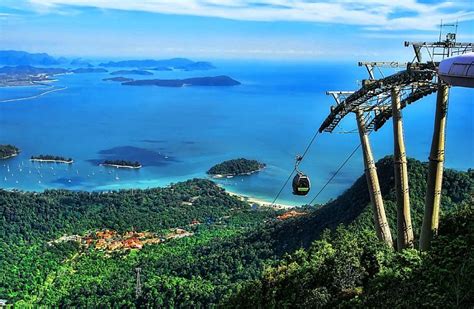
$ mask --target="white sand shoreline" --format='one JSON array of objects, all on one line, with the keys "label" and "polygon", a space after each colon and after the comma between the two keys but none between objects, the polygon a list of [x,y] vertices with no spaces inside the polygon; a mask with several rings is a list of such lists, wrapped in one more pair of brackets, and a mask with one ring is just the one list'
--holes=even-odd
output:
[{"label": "white sand shoreline", "polygon": [[9,155],[5,157],[1,157],[0,160],[3,160],[11,158],[16,156],[20,153],[15,153],[10,155]]},{"label": "white sand shoreline", "polygon": [[142,168],[142,165],[136,166],[119,165],[117,164],[106,164],[102,163],[98,165],[101,166],[108,167],[123,168],[138,169]]},{"label": "white sand shoreline", "polygon": [[273,204],[272,206],[272,203],[259,198],[253,197],[246,195],[230,191],[226,188],[222,186],[219,186],[223,188],[224,188],[226,192],[230,195],[238,198],[242,200],[251,204],[257,204],[258,206],[265,207],[269,207],[280,210],[283,209],[292,209],[298,207],[298,206],[279,203]]},{"label": "white sand shoreline", "polygon": [[70,161],[62,160],[45,159],[30,159],[30,161],[35,162],[39,162],[54,163],[58,163],[71,164],[75,161],[72,160]]},{"label": "white sand shoreline", "polygon": [[209,174],[211,178],[218,179],[227,178],[231,178],[241,176],[249,176],[255,173],[257,173],[263,170],[266,167],[264,167],[257,170],[245,173],[237,174]]}]

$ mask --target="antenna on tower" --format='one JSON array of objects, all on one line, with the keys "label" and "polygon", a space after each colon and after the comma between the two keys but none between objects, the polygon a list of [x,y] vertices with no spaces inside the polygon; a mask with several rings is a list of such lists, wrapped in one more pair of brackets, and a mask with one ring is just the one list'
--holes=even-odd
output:
[{"label": "antenna on tower", "polygon": [[135,287],[136,298],[138,298],[140,297],[142,293],[141,280],[141,269],[142,268],[139,267],[135,268],[136,274],[136,289]]},{"label": "antenna on tower", "polygon": [[[440,61],[453,56],[463,54],[474,51],[474,44],[471,42],[457,42],[457,36],[458,22],[452,23],[444,23],[441,19],[439,37],[437,42],[405,42],[406,47],[412,45],[415,53],[413,61],[418,63],[427,62],[434,62],[436,66]],[[423,61],[423,53],[428,57],[428,61]]]},{"label": "antenna on tower", "polygon": [[440,25],[440,29],[438,42],[441,42],[442,32],[443,25],[443,21],[441,18]]}]

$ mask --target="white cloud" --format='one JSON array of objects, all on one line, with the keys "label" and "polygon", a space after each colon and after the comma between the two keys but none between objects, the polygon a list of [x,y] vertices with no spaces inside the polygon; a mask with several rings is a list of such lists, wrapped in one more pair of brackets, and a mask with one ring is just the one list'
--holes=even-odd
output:
[{"label": "white cloud", "polygon": [[64,10],[64,5],[71,6],[85,6],[106,9],[111,9],[160,13],[214,17],[237,20],[268,21],[292,21],[330,23],[364,26],[368,29],[412,30],[434,30],[442,19],[449,22],[457,20],[461,21],[474,20],[474,6],[470,0],[454,2],[442,2],[431,4],[420,3],[415,0],[363,0],[356,2],[345,0],[336,0],[331,2],[307,0],[145,0],[141,1],[111,0],[28,0],[33,9],[43,13],[47,12]]}]

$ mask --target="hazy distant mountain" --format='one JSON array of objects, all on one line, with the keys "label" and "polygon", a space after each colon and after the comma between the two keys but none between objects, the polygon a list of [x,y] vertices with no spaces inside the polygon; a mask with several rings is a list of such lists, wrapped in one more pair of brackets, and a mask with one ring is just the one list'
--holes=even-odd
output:
[{"label": "hazy distant mountain", "polygon": [[126,82],[133,81],[133,79],[124,77],[114,77],[110,78],[106,78],[102,80],[104,81],[108,81],[121,82]]},{"label": "hazy distant mountain", "polygon": [[90,68],[80,68],[72,70],[69,71],[77,74],[84,73],[102,73],[109,72],[105,69],[101,68],[92,68],[88,67]]},{"label": "hazy distant mountain", "polygon": [[8,50],[0,50],[0,64],[9,65],[57,65],[61,63],[55,58],[45,53],[30,53],[22,51]]},{"label": "hazy distant mountain", "polygon": [[116,71],[109,73],[112,75],[149,75],[147,76],[153,75],[153,73],[143,70],[118,70],[120,71]]},{"label": "hazy distant mountain", "polygon": [[227,76],[216,76],[214,77],[199,77],[183,79],[160,79],[142,80],[138,80],[121,83],[123,85],[138,86],[149,86],[172,87],[197,86],[233,86],[240,85],[241,83]]},{"label": "hazy distant mountain", "polygon": [[19,65],[17,66],[32,65],[46,66],[55,65],[67,65],[69,64],[76,67],[92,67],[93,65],[81,58],[77,58],[70,60],[64,57],[55,58],[46,53],[31,53],[23,51],[9,50],[0,50],[0,64],[7,65]]},{"label": "hazy distant mountain", "polygon": [[194,62],[194,63],[187,65],[181,69],[188,71],[199,70],[208,70],[216,68],[209,62]]},{"label": "hazy distant mountain", "polygon": [[[63,57],[56,58],[51,56],[46,53],[31,53],[23,51],[9,50],[0,50],[0,65],[14,65],[18,66],[29,65],[47,66],[54,65],[70,65],[76,67],[89,68],[94,66],[84,59],[80,58],[76,58],[71,60]],[[111,61],[106,63],[99,64],[99,66],[108,67],[124,67],[147,68],[153,70],[167,71],[174,69],[187,71],[202,70],[207,70],[216,68],[209,62],[197,62],[184,58],[170,58],[172,59],[156,60],[149,59],[145,60],[128,60],[115,62]]]},{"label": "hazy distant mountain", "polygon": [[57,68],[53,68],[35,67],[27,65],[20,65],[18,66],[5,66],[0,68],[0,74],[15,75],[32,75],[43,74],[52,75],[66,73],[74,73],[78,74],[83,73],[104,73],[109,72],[103,68],[93,68],[89,67],[85,68],[79,68],[71,70],[72,69]]},{"label": "hazy distant mountain", "polygon": [[184,58],[171,58],[173,59],[155,60],[150,59],[144,60],[129,60],[114,62],[101,63],[99,66],[110,67],[125,67],[148,68],[155,68],[152,70],[162,70],[179,69],[188,71],[195,70],[206,70],[215,68],[211,63],[207,62],[195,62],[191,60]]},{"label": "hazy distant mountain", "polygon": [[60,74],[68,72],[68,70],[67,69],[59,68],[39,68],[27,65],[21,65],[19,66],[7,66],[0,68],[0,74],[19,75],[27,75],[46,74],[51,75]]},{"label": "hazy distant mountain", "polygon": [[171,58],[173,59],[157,60],[153,60],[149,59],[145,60],[127,60],[115,62],[111,61],[107,63],[102,63],[98,66],[111,67],[168,67],[179,67],[188,65],[194,63],[194,62],[188,59],[184,58]]},{"label": "hazy distant mountain", "polygon": [[71,59],[70,65],[80,67],[92,67],[94,66],[85,60],[81,58],[77,58],[72,60]]}]

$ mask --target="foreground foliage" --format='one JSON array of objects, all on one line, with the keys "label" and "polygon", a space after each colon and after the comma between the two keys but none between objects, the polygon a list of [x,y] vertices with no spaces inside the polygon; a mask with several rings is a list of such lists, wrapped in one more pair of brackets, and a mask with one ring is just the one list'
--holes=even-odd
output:
[{"label": "foreground foliage", "polygon": [[261,278],[249,283],[227,301],[226,306],[242,308],[257,307],[273,308],[290,307],[313,307],[359,307],[363,308],[396,307],[416,308],[421,307],[471,307],[474,303],[474,291],[471,286],[474,281],[474,253],[471,249],[474,245],[474,210],[472,201],[452,211],[444,217],[440,227],[440,236],[435,239],[430,252],[424,253],[411,249],[397,252],[378,242],[374,232],[352,225],[347,228],[338,228],[334,234],[327,233],[319,240],[314,242],[308,250],[301,249],[287,256],[275,266],[266,268]]},{"label": "foreground foliage", "polygon": [[[474,171],[458,172],[447,170],[444,177],[440,235],[433,245],[432,251],[422,255],[412,249],[397,253],[379,244],[373,232],[372,217],[365,177],[358,179],[351,188],[335,200],[317,209],[305,208],[307,215],[280,221],[275,218],[281,213],[268,209],[252,210],[248,204],[228,195],[211,181],[195,179],[163,188],[94,193],[51,190],[41,193],[32,193],[0,191],[0,298],[19,305],[71,306],[84,307],[130,306],[173,307],[242,306],[259,304],[263,307],[298,306],[304,307],[359,306],[379,307],[386,304],[402,307],[405,299],[414,306],[438,306],[443,302],[451,306],[472,305],[472,291],[467,283],[472,282],[472,218]],[[121,233],[132,230],[165,234],[169,229],[178,227],[192,231],[194,236],[146,246],[141,250],[111,253],[82,247],[73,241],[48,245],[49,241],[73,234],[85,235],[92,231],[111,229]],[[409,170],[414,230],[419,232],[424,201],[426,165],[410,159]],[[396,217],[392,159],[387,157],[377,163],[388,218],[394,232]],[[135,296],[136,267],[141,267],[142,294]],[[418,291],[427,295],[420,299]]]}]

